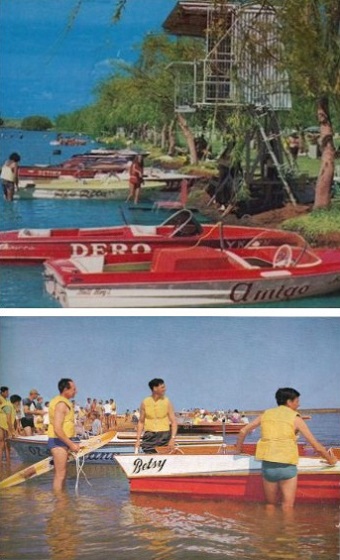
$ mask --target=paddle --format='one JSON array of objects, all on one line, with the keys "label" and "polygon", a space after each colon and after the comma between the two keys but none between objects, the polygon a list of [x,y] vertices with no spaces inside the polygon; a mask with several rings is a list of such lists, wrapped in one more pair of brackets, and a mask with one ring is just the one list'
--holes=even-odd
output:
[{"label": "paddle", "polygon": [[[27,480],[48,472],[54,469],[53,457],[48,457],[15,473],[0,482],[0,490],[11,487],[26,481]],[[81,443],[81,448],[77,454],[69,453],[68,463],[97,449],[110,442],[116,433],[115,429],[100,435],[91,437],[87,440],[83,440]]]}]

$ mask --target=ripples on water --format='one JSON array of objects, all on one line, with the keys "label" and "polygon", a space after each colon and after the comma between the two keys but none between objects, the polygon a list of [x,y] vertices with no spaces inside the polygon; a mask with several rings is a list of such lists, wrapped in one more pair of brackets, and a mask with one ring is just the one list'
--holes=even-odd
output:
[{"label": "ripples on water", "polygon": [[[3,492],[1,496],[2,520],[2,552],[0,558],[6,560],[177,560],[204,560],[208,558],[229,558],[233,560],[336,560],[339,556],[339,510],[337,505],[297,505],[291,515],[284,514],[280,508],[268,513],[264,504],[186,498],[129,493],[128,482],[118,466],[85,465],[85,471],[91,486],[81,476],[78,496],[75,492],[76,471],[74,466],[70,466],[66,494],[57,500],[52,493],[52,473],[45,475]],[[334,415],[314,415],[312,430],[327,445],[338,442],[340,414]],[[13,457],[12,471],[23,466]],[[3,463],[2,477],[8,476]]]},{"label": "ripples on water", "polygon": [[5,560],[79,560],[84,558],[100,560],[111,558],[129,560],[145,559],[162,560],[201,560],[214,557],[248,560],[278,559],[329,560],[337,558],[338,548],[338,508],[334,506],[312,506],[297,506],[289,517],[279,509],[269,515],[262,504],[245,504],[229,501],[191,500],[148,495],[129,495],[128,483],[118,467],[98,466],[86,466],[86,473],[93,486],[89,487],[82,479],[78,498],[74,493],[75,469],[71,470],[68,482],[68,493],[57,500],[51,493],[52,474],[12,489],[3,494],[2,509],[6,514],[2,528],[4,536],[3,552]]}]

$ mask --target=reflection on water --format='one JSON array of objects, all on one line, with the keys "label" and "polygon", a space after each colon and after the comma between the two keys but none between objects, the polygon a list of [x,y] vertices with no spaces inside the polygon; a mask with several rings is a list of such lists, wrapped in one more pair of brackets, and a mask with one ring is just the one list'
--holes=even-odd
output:
[{"label": "reflection on water", "polygon": [[[175,498],[140,495],[132,495],[130,504],[135,522],[138,527],[140,519],[144,521],[144,534],[149,542],[146,546],[150,551],[157,550],[157,558],[204,558],[211,555],[218,555],[222,557],[246,559],[282,558],[301,559],[315,558],[336,559],[338,551],[338,534],[336,526],[338,519],[338,511],[336,507],[330,508],[318,507],[313,511],[317,519],[311,518],[310,507],[298,507],[288,515],[278,508],[273,511],[267,511],[265,506],[258,504],[245,504],[229,501],[212,501],[208,500],[190,501]],[[159,544],[159,550],[155,544],[157,535],[161,529],[162,538],[167,532],[172,551],[185,551],[185,555],[163,556],[164,545],[163,538]]]},{"label": "reflection on water", "polygon": [[54,497],[54,502],[51,513],[47,518],[46,527],[46,535],[50,553],[50,557],[54,560],[63,560],[66,558],[70,560],[75,560],[81,543],[79,529],[78,516],[76,511],[75,504],[68,493],[64,492]]},{"label": "reflection on water", "polygon": [[[0,497],[2,515],[0,560],[13,560],[166,560],[205,560],[209,558],[229,558],[233,560],[288,560],[334,560],[339,557],[339,513],[337,505],[297,505],[291,515],[287,515],[279,508],[269,512],[263,504],[197,499],[141,494],[130,494],[127,480],[117,465],[89,465],[85,463],[84,470],[91,486],[81,476],[78,496],[75,491],[76,471],[74,464],[68,467],[67,493],[57,498],[52,491],[53,474],[49,473],[2,492]],[[313,432],[326,443],[338,441],[339,415],[315,415],[311,422]],[[13,452],[12,463],[8,468],[3,462],[0,472],[1,479],[23,466]]]}]

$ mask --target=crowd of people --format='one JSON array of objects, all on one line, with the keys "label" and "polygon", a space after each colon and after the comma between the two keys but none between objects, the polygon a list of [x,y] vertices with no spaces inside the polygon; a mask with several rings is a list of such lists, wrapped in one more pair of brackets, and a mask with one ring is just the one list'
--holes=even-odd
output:
[{"label": "crowd of people", "polygon": [[[46,401],[39,393],[38,389],[31,389],[27,398],[23,398],[16,394],[10,394],[9,387],[3,386],[0,389],[0,450],[1,456],[5,453],[6,458],[9,459],[9,439],[13,437],[22,436],[31,436],[37,434],[46,434],[50,423],[49,412],[50,401]],[[92,435],[97,435],[108,430],[113,429],[117,426],[117,405],[113,398],[105,400],[99,400],[95,398],[88,397],[84,406],[79,405],[75,400],[71,401],[74,407],[75,427],[77,436]],[[124,414],[125,419],[132,419],[128,411]],[[138,414],[138,411],[133,411],[133,415]]]},{"label": "crowd of people", "polygon": [[192,419],[192,424],[197,425],[207,423],[224,421],[227,423],[249,423],[249,419],[244,412],[239,412],[237,408],[232,411],[230,409],[227,411],[219,410],[212,412],[202,409],[196,409],[193,414]]}]

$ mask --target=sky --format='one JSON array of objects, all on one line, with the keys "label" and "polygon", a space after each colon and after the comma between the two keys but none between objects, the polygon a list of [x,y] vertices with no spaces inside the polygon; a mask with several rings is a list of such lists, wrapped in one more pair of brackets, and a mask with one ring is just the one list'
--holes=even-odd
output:
[{"label": "sky", "polygon": [[33,317],[0,317],[0,384],[10,387],[10,392],[26,398],[30,389],[37,388],[46,401],[57,394],[57,383],[61,377],[72,377],[78,388],[77,401],[83,405],[88,397],[102,399],[115,398],[120,412],[137,408],[143,398],[149,394],[148,382],[155,377],[164,378],[167,388],[167,393],[177,411],[200,406],[210,410],[219,409],[261,410],[275,405],[274,394],[279,387],[293,387],[301,393],[301,408],[339,407],[340,363],[340,317],[212,317],[206,316],[156,317],[144,316],[112,317],[37,316]]},{"label": "sky", "polygon": [[0,58],[0,114],[4,117],[21,118],[28,115],[41,114],[52,117],[81,108],[94,100],[93,91],[97,83],[112,72],[112,61],[123,60],[129,62],[135,61],[138,56],[138,45],[147,33],[161,31],[161,26],[177,0],[128,0],[126,9],[117,25],[111,22],[117,0],[0,0]]}]

